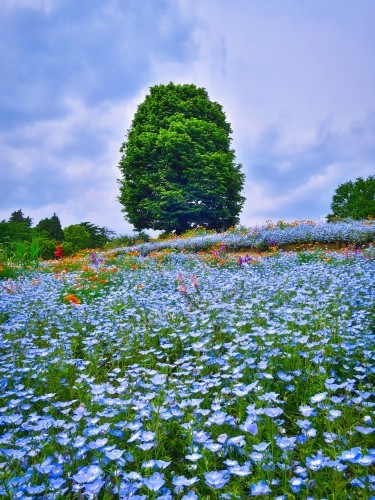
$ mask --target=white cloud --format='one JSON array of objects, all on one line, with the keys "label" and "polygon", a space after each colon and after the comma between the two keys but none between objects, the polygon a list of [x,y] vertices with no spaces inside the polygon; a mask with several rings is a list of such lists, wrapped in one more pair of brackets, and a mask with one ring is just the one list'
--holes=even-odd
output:
[{"label": "white cloud", "polygon": [[47,14],[51,13],[56,7],[57,0],[2,0],[2,9],[8,9],[10,10],[27,8],[36,10],[40,10]]}]

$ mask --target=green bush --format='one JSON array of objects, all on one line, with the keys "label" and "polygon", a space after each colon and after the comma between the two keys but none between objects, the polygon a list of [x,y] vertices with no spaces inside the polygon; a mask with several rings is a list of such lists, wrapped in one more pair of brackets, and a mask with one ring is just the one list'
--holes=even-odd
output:
[{"label": "green bush", "polygon": [[17,273],[16,269],[8,265],[0,265],[0,279],[14,279],[17,277]]}]

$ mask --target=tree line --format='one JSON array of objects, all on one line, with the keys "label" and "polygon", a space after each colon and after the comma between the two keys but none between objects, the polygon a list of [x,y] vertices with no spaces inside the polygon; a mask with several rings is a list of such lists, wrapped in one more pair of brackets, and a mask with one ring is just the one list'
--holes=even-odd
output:
[{"label": "tree line", "polygon": [[11,213],[9,219],[0,221],[0,245],[11,245],[19,241],[26,242],[30,242],[37,237],[41,251],[41,257],[47,259],[53,258],[57,242],[62,242],[64,255],[68,256],[73,254],[80,250],[87,248],[101,248],[115,236],[115,232],[105,227],[100,227],[90,222],[82,222],[78,224],[69,225],[63,229],[59,218],[55,213],[50,217],[41,219],[33,228],[32,219],[24,214],[21,208]]}]

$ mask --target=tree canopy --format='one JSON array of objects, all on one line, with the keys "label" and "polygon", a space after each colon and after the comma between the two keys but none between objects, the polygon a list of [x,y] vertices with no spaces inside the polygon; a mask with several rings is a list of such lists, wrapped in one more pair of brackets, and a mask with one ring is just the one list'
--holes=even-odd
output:
[{"label": "tree canopy", "polygon": [[62,229],[60,221],[58,216],[54,213],[51,218],[47,218],[40,220],[36,226],[36,230],[40,232],[44,232],[48,238],[53,239],[57,241],[64,239],[64,233]]},{"label": "tree canopy", "polygon": [[177,85],[170,83],[166,85],[157,85],[150,88],[150,93],[138,107],[126,139],[120,150],[123,154],[119,166],[121,172],[119,201],[123,206],[126,219],[133,224],[136,230],[149,229],[182,232],[197,226],[218,230],[224,230],[238,222],[238,217],[245,199],[240,194],[243,187],[244,179],[240,164],[236,164],[234,150],[230,148],[232,130],[220,105],[210,100],[206,90],[191,84]]},{"label": "tree canopy", "polygon": [[8,222],[12,223],[13,222],[18,223],[22,223],[27,225],[27,227],[31,227],[32,223],[32,219],[29,217],[24,215],[22,210],[20,208],[19,210],[12,212]]},{"label": "tree canopy", "polygon": [[333,197],[331,207],[332,213],[327,216],[327,220],[331,220],[337,218],[351,218],[356,220],[365,219],[368,217],[375,217],[375,177],[370,175],[367,179],[357,178],[355,182],[349,181],[338,186]]}]

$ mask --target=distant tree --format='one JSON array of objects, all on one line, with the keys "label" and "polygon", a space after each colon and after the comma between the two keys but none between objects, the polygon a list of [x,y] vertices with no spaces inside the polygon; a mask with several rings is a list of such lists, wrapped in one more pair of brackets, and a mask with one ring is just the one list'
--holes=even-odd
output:
[{"label": "distant tree", "polygon": [[74,224],[64,228],[64,241],[70,243],[74,252],[78,251],[89,247],[90,239],[90,234],[87,229],[83,226],[79,224]]},{"label": "distant tree", "polygon": [[64,233],[62,229],[60,221],[58,216],[54,213],[52,217],[43,219],[39,221],[39,222],[35,227],[36,230],[41,233],[43,232],[47,238],[59,241],[64,239]]},{"label": "distant tree", "polygon": [[166,85],[157,85],[150,88],[150,93],[138,108],[125,141],[120,150],[123,154],[119,167],[122,174],[119,200],[123,207],[126,219],[139,231],[143,229],[153,229],[180,233],[197,226],[218,230],[226,229],[238,222],[238,217],[245,199],[240,194],[243,187],[244,179],[240,164],[236,164],[234,150],[230,148],[232,130],[219,103],[210,101],[206,90],[192,85],[177,85],[170,83]]},{"label": "distant tree", "polygon": [[0,243],[8,243],[18,241],[31,241],[33,232],[32,227],[31,229],[32,220],[30,217],[26,217],[20,208],[20,210],[12,212],[12,213],[8,221],[4,220],[0,222]]},{"label": "distant tree", "polygon": [[331,207],[332,213],[327,216],[328,221],[337,218],[351,218],[356,220],[365,219],[368,217],[375,217],[375,177],[370,175],[367,179],[357,178],[355,182],[349,181],[338,186],[333,197]]},{"label": "distant tree", "polygon": [[28,227],[31,227],[32,223],[32,219],[30,217],[26,217],[23,213],[21,209],[20,210],[12,212],[8,222],[22,223],[27,224]]},{"label": "distant tree", "polygon": [[113,236],[114,232],[105,227],[100,227],[92,223],[88,222],[83,222],[79,224],[79,225],[85,228],[90,235],[89,247],[94,248],[98,248],[102,246],[109,241],[111,233]]}]

